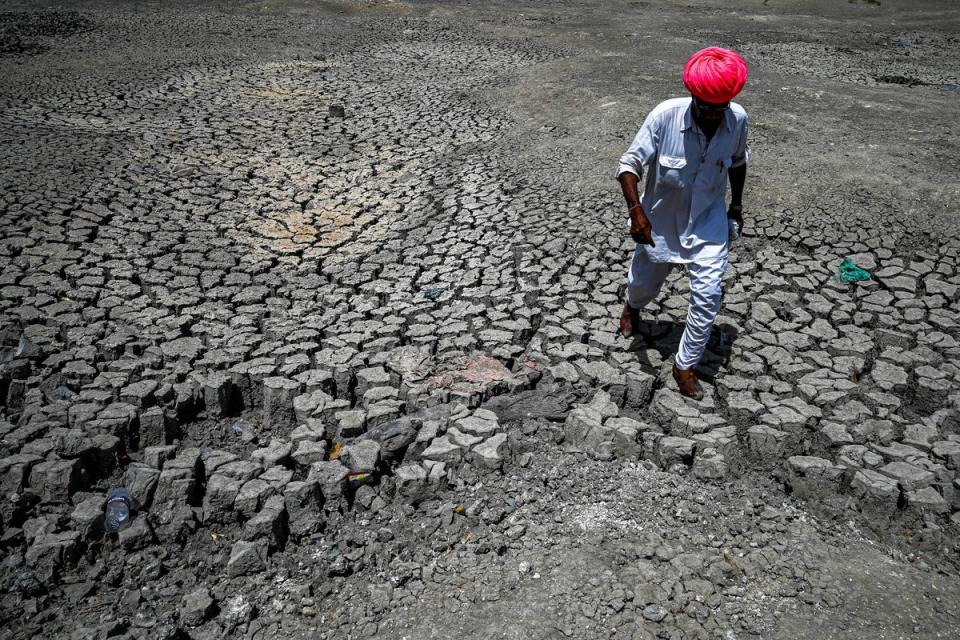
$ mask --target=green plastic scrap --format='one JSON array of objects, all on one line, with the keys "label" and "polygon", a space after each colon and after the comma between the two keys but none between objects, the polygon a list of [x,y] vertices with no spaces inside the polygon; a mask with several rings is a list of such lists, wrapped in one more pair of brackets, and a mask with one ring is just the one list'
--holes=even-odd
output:
[{"label": "green plastic scrap", "polygon": [[443,293],[443,289],[439,287],[432,287],[426,289],[422,291],[422,295],[428,299],[434,301],[438,299]]},{"label": "green plastic scrap", "polygon": [[841,263],[836,278],[842,282],[849,283],[869,280],[871,277],[871,273],[855,265],[850,258],[845,258]]}]

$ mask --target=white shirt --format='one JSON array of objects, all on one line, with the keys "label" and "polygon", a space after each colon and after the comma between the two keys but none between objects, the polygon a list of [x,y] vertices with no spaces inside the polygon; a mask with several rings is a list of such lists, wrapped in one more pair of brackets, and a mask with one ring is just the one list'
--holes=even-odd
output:
[{"label": "white shirt", "polygon": [[652,236],[656,246],[641,245],[652,261],[680,263],[709,261],[726,258],[728,251],[728,224],[725,199],[729,168],[744,165],[751,156],[747,142],[747,114],[739,104],[731,103],[709,144],[692,117],[691,107],[692,99],[688,97],[664,101],[650,112],[629,148],[620,159],[617,177],[628,171],[642,178],[644,165],[650,166],[641,201],[652,228]]}]

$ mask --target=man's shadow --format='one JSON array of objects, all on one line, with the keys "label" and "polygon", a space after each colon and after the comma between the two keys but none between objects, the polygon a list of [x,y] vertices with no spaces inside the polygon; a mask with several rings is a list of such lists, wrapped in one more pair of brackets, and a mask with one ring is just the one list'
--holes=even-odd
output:
[{"label": "man's shadow", "polygon": [[[664,362],[673,358],[677,352],[685,326],[683,322],[641,319],[627,351],[636,353],[638,362],[645,368],[657,370],[658,366],[650,360],[649,350],[656,351]],[[738,329],[726,323],[719,323],[714,325],[704,356],[696,369],[700,378],[712,384],[716,374],[721,367],[727,366],[732,351],[732,347],[738,336]]]}]

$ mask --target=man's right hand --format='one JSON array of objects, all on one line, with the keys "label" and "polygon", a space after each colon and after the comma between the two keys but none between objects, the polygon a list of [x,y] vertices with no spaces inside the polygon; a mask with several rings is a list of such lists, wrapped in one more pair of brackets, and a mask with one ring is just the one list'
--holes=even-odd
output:
[{"label": "man's right hand", "polygon": [[638,244],[646,244],[654,248],[655,244],[652,237],[652,228],[647,217],[640,204],[636,204],[629,208],[629,213],[631,221],[630,234],[633,240]]}]

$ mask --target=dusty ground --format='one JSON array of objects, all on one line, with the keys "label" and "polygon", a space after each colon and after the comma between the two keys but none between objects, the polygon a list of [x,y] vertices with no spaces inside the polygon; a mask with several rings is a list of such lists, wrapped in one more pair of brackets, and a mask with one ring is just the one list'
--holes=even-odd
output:
[{"label": "dusty ground", "polygon": [[[960,431],[958,176],[959,14],[953,2],[689,2],[542,3],[309,2],[0,5],[0,484],[0,637],[265,638],[957,638]],[[648,314],[645,336],[630,343],[613,335],[630,244],[613,170],[648,109],[681,92],[680,69],[689,53],[712,44],[737,48],[752,66],[740,100],[751,117],[746,236],[735,246],[721,317],[702,369],[711,383],[704,402],[685,401],[663,374],[683,327],[686,283],[678,272]],[[103,497],[122,483],[140,503],[130,527],[111,540],[103,531]],[[847,285],[831,278],[844,256],[875,273],[871,282]]]}]

